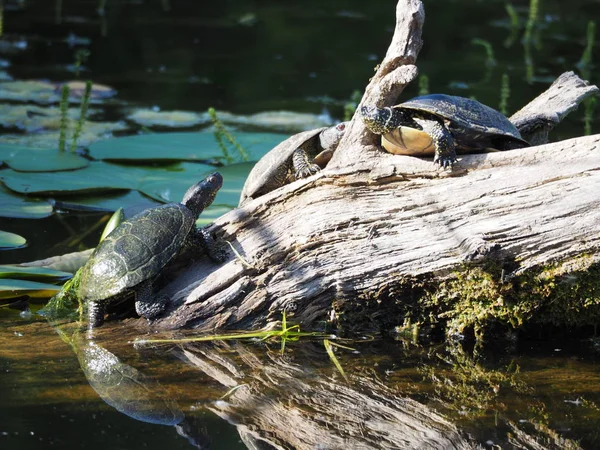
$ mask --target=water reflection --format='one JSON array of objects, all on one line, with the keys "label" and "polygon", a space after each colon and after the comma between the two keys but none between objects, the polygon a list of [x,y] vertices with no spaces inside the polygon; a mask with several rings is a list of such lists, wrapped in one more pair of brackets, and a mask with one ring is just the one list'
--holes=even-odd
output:
[{"label": "water reflection", "polygon": [[76,334],[73,346],[84,374],[90,385],[103,401],[120,412],[134,419],[151,424],[174,426],[179,435],[188,439],[191,445],[199,449],[209,449],[211,440],[208,434],[203,420],[193,416],[186,416],[169,394],[158,382],[144,374],[130,365],[124,363],[113,353],[104,348],[95,341],[86,339],[81,334]]},{"label": "water reflection", "polygon": [[[207,377],[219,383],[227,393],[225,398],[206,396],[193,398],[194,407],[185,412],[178,404],[178,398],[184,404],[190,404],[189,392],[164,388],[155,378],[147,376],[106,348],[115,346],[115,342],[88,340],[77,332],[71,343],[84,373],[91,386],[105,402],[123,414],[143,422],[172,426],[194,446],[203,449],[211,448],[211,439],[204,421],[195,413],[200,405],[236,427],[242,442],[249,449],[291,448],[300,449],[329,448],[381,448],[383,442],[386,448],[415,448],[425,445],[435,448],[472,448],[455,426],[424,405],[399,395],[371,376],[357,376],[348,384],[336,377],[320,375],[317,367],[306,363],[311,360],[323,361],[324,352],[320,346],[307,343],[299,353],[287,355],[271,352],[264,346],[216,343],[187,345],[151,350],[163,355],[173,355],[200,374],[196,377],[200,383]],[[125,352],[128,359],[142,358],[135,349],[117,343],[116,347]],[[200,389],[193,389],[196,396]]]}]

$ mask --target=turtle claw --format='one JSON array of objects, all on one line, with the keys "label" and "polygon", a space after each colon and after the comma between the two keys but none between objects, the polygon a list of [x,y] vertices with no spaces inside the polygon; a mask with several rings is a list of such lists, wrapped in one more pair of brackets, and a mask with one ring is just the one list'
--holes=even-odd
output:
[{"label": "turtle claw", "polygon": [[306,178],[319,172],[322,169],[316,164],[311,164],[307,165],[301,169],[297,170],[295,174],[297,180],[298,179]]},{"label": "turtle claw", "polygon": [[454,163],[457,162],[457,158],[455,152],[454,154],[438,155],[436,154],[433,160],[434,164],[439,164],[440,167],[444,169],[452,168]]}]

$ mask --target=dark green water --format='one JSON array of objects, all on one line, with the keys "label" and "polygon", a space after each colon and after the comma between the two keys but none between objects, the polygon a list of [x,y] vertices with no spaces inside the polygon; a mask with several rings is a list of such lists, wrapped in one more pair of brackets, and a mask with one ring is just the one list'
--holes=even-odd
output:
[{"label": "dark green water", "polygon": [[[28,42],[25,50],[1,56],[13,64],[6,70],[16,79],[42,78],[57,81],[74,78],[67,65],[73,64],[78,48],[91,51],[83,77],[117,88],[119,100],[138,106],[204,111],[210,106],[243,114],[279,109],[317,113],[326,112],[341,119],[344,104],[355,90],[361,90],[386,51],[394,23],[394,1],[282,1],[154,2],[108,0],[104,18],[96,15],[97,1],[64,1],[57,21],[56,2],[40,1],[4,2],[4,36]],[[600,365],[592,343],[569,342],[566,338],[558,343],[522,342],[509,352],[489,353],[477,360],[452,350],[416,346],[392,340],[359,345],[360,354],[338,351],[342,366],[353,380],[378,380],[399,396],[412,396],[445,415],[486,448],[486,440],[508,448],[509,421],[522,424],[528,432],[545,437],[548,448],[566,448],[570,443],[548,445],[552,432],[579,443],[583,449],[600,449]],[[502,73],[510,76],[509,112],[513,112],[545,89],[563,71],[576,69],[585,47],[588,20],[600,18],[600,3],[591,0],[561,1],[540,0],[539,20],[533,30],[537,43],[530,50],[529,64],[522,42],[529,2],[513,2],[520,21],[514,32],[503,1],[427,0],[423,47],[418,60],[420,72],[428,76],[431,91],[472,97],[498,108]],[[41,318],[22,319],[15,310],[0,308],[0,449],[91,448],[191,448],[188,439],[179,435],[175,426],[155,425],[131,418],[105,403],[90,385],[75,352]],[[244,449],[237,427],[213,413],[209,409],[229,388],[181,357],[181,350],[171,348],[135,349],[125,341],[134,338],[115,325],[103,335],[103,345],[150,380],[155,402],[168,397],[196,428],[205,448]],[[42,220],[0,220],[0,229],[17,230],[31,238],[27,249],[0,253],[1,263],[24,261],[62,253],[60,242],[89,228],[99,216],[55,216]],[[290,347],[289,358],[315,380],[322,376],[344,382],[320,346],[311,342]],[[551,136],[556,140],[581,135],[584,129],[583,108],[578,109]],[[263,396],[294,407],[295,393],[265,389]],[[484,47],[471,42],[474,37],[490,42],[495,60],[487,59]],[[252,351],[261,357],[278,349],[253,345]],[[592,132],[599,132],[599,108],[595,110]],[[119,117],[120,112],[110,107],[103,111],[107,118]],[[86,237],[84,245],[93,246],[99,232]],[[235,360],[237,348],[218,349]],[[416,84],[405,91],[406,99],[418,93]],[[89,39],[89,44],[80,45],[69,35]],[[592,65],[589,81],[600,82]],[[597,38],[592,61],[600,57]],[[246,372],[240,381],[257,380]]]}]

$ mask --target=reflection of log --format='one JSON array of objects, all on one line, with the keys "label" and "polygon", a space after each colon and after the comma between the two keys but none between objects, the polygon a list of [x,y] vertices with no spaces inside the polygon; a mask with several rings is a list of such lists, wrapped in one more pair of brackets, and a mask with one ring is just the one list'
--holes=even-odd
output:
[{"label": "reflection of log", "polygon": [[[174,300],[170,313],[156,322],[156,327],[175,328],[190,326],[208,329],[223,327],[259,327],[279,318],[281,310],[294,311],[295,319],[309,325],[343,312],[355,325],[400,325],[409,313],[412,319],[439,315],[455,296],[440,282],[458,275],[466,263],[492,264],[500,270],[491,274],[493,283],[502,284],[502,294],[487,296],[500,306],[522,287],[516,283],[512,292],[506,275],[528,276],[552,264],[560,275],[573,271],[584,271],[600,257],[600,136],[590,136],[520,150],[463,156],[452,171],[438,170],[430,161],[380,152],[360,122],[354,121],[325,172],[274,191],[218,219],[211,230],[229,241],[247,262],[234,258],[220,267],[206,261],[199,261],[163,290]],[[397,11],[397,26],[389,51],[366,91],[362,103],[392,105],[403,86],[414,77],[423,15],[421,1],[399,0]],[[578,87],[563,104],[572,111],[574,104],[598,89],[577,82]],[[425,295],[438,301],[439,309],[415,313],[418,301]],[[540,304],[523,307],[518,318],[504,317],[505,322],[515,323],[533,316]],[[522,127],[539,118],[534,107],[515,115]],[[550,304],[562,295],[553,291],[556,280],[550,279],[544,298]],[[567,110],[552,111],[554,103],[545,105],[544,116],[562,118]],[[406,304],[394,310],[385,310],[386,304]],[[582,308],[577,314],[584,318],[590,313]],[[556,88],[560,96],[569,90]],[[536,283],[551,278],[539,276]],[[522,119],[530,113],[531,122]]]},{"label": "reflection of log", "polygon": [[[400,397],[393,391],[368,377],[353,377],[350,384],[329,379],[291,362],[276,354],[265,360],[261,351],[254,353],[250,346],[237,344],[227,350],[227,354],[236,355],[236,364],[223,358],[223,350],[216,351],[207,346],[186,346],[182,351],[182,357],[225,386],[230,388],[233,382],[244,382],[224,401],[213,403],[209,408],[219,416],[237,425],[241,435],[251,435],[256,443],[262,441],[277,449],[313,449],[317,448],[338,449],[403,449],[420,448],[443,449],[469,449],[473,447],[462,438],[455,426],[424,405],[407,398]],[[241,366],[247,375],[242,379]]]}]

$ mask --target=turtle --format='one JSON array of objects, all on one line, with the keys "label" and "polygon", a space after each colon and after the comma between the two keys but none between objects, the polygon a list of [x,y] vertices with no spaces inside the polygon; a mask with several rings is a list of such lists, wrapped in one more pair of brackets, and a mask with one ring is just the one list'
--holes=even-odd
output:
[{"label": "turtle", "polygon": [[382,135],[382,146],[391,153],[415,155],[434,153],[434,162],[445,168],[450,167],[456,160],[456,148],[466,152],[485,149],[506,150],[526,147],[530,144],[523,139],[515,126],[501,113],[473,99],[442,94],[431,94],[416,97],[393,107],[380,108],[372,106],[364,106],[359,109],[359,115],[369,130],[374,133]]},{"label": "turtle", "polygon": [[295,134],[279,144],[271,150],[258,161],[249,174],[241,192],[239,206],[243,205],[250,200],[261,196],[295,180],[313,175],[323,168],[329,161],[344,134],[347,122],[343,122],[331,127],[324,127]]},{"label": "turtle", "polygon": [[152,285],[155,278],[166,265],[184,250],[192,248],[202,250],[212,259],[217,262],[223,262],[226,256],[222,248],[217,246],[211,235],[206,230],[195,228],[195,221],[204,209],[212,203],[223,182],[222,176],[216,171],[188,189],[181,203],[171,203],[148,209],[124,221],[107,236],[96,248],[81,270],[81,277],[77,292],[79,297],[87,306],[90,330],[103,324],[105,308],[108,304],[117,302],[133,292],[135,296],[135,309],[140,316],[151,319],[162,313],[166,306],[166,299],[152,297]]}]

